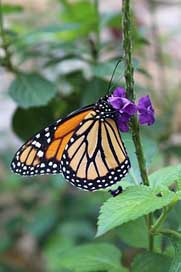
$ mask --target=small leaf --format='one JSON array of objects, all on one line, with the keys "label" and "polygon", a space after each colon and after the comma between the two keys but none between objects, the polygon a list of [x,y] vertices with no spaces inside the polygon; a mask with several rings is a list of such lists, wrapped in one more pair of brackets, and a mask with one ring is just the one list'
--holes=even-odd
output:
[{"label": "small leaf", "polygon": [[165,192],[165,194],[161,197],[157,196],[154,191],[150,188],[146,186],[131,186],[126,189],[123,194],[118,195],[117,197],[108,199],[103,205],[101,209],[98,221],[98,227],[97,236],[102,235],[108,231],[122,224],[140,217],[154,211],[159,209],[167,205],[172,201],[176,194],[169,191]]},{"label": "small leaf", "polygon": [[179,180],[181,180],[181,164],[178,164],[178,165],[166,167],[159,170],[153,173],[149,176],[150,186],[154,189],[158,191],[159,191],[162,186],[169,186],[175,182]]},{"label": "small leaf", "polygon": [[176,238],[172,236],[170,239],[173,246],[175,250],[175,255],[173,259],[170,267],[169,272],[181,272],[181,239]]},{"label": "small leaf", "polygon": [[8,14],[12,13],[21,12],[23,11],[23,7],[19,5],[15,5],[11,4],[12,5],[8,4],[3,4],[1,8],[1,11],[4,13]]},{"label": "small leaf", "polygon": [[60,267],[66,268],[76,272],[90,272],[97,271],[124,272],[128,270],[120,266],[120,261],[121,255],[119,250],[114,246],[110,244],[88,244],[90,245],[85,245],[76,247],[69,250],[65,253],[61,255],[60,262],[59,260]]},{"label": "small leaf", "polygon": [[49,81],[38,74],[32,74],[18,74],[16,78],[11,84],[9,88],[9,94],[14,101],[21,107],[24,108],[28,108],[34,106],[38,106],[45,105],[55,96],[56,92],[56,90],[54,84]]},{"label": "small leaf", "polygon": [[165,271],[164,272],[168,271],[171,261],[171,260],[172,259],[167,256],[160,254],[148,252],[145,252],[135,257],[131,267],[131,272],[161,272]]}]

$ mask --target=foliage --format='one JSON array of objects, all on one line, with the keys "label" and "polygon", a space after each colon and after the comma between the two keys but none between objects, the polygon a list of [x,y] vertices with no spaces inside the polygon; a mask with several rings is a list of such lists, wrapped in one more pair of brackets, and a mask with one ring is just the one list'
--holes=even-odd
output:
[{"label": "foliage", "polygon": [[[170,140],[173,131],[171,126],[174,107],[177,99],[177,91],[171,90],[172,97],[164,95],[162,100],[155,94],[160,93],[144,83],[151,80],[151,74],[143,64],[144,49],[151,45],[147,33],[133,9],[131,13],[132,19],[132,33],[127,30],[128,38],[132,34],[134,58],[132,62],[136,74],[143,79],[143,83],[135,83],[135,98],[141,93],[152,93],[154,104],[158,103],[160,113],[154,128],[145,128],[141,129],[140,146],[144,153],[146,168],[149,174],[149,186],[143,185],[138,160],[138,150],[132,139],[132,134],[126,133],[122,137],[131,160],[132,167],[128,176],[118,183],[125,191],[113,199],[106,190],[92,194],[79,191],[66,184],[61,176],[23,178],[10,173],[9,164],[15,149],[14,145],[3,146],[0,162],[0,236],[0,271],[7,272],[41,271],[60,272],[98,271],[123,272],[180,271],[180,233],[181,221],[179,215],[181,211],[181,165],[177,163],[180,159],[180,146],[174,145]],[[127,68],[123,58],[122,29],[120,22],[124,15],[118,10],[103,12],[99,10],[99,1],[83,0],[72,1],[64,0],[53,1],[45,15],[36,11],[27,16],[26,7],[14,4],[0,4],[0,50],[0,63],[2,70],[12,74],[9,86],[5,91],[6,100],[14,102],[15,110],[11,118],[12,132],[21,140],[25,141],[37,131],[74,110],[85,105],[93,103],[107,92],[109,81],[117,61],[122,59],[114,76],[111,89],[124,84],[124,73]],[[149,251],[150,237],[154,240],[152,251]],[[9,140],[9,134],[4,136],[0,130],[0,134]],[[95,239],[97,218],[97,235]],[[172,165],[172,157],[176,164]],[[117,184],[112,187],[117,189]],[[150,222],[150,212],[152,217]]]},{"label": "foliage", "polygon": [[108,244],[104,243],[98,244],[100,243],[94,244],[93,243],[89,245],[83,245],[78,247],[74,247],[70,248],[64,252],[61,256],[61,260],[58,255],[54,257],[54,262],[51,263],[53,264],[55,262],[58,267],[66,268],[72,271],[82,271],[86,272],[93,271],[103,271],[118,272],[118,271],[122,272],[126,272],[128,270],[120,266],[120,252],[115,246]]},{"label": "foliage", "polygon": [[134,260],[131,268],[131,272],[141,272],[139,271],[148,272],[154,271],[157,272],[168,271],[168,267],[170,266],[171,260],[169,257],[161,254],[148,252],[146,252],[137,256]]},{"label": "foliage", "polygon": [[98,224],[98,231],[97,236],[101,235],[110,230],[129,221],[134,220],[140,217],[163,207],[167,205],[173,201],[175,194],[169,191],[165,192],[162,196],[156,195],[154,190],[145,186],[131,186],[125,190],[124,194],[117,197],[109,199],[101,208]]},{"label": "foliage", "polygon": [[16,79],[12,82],[10,87],[9,90],[9,94],[12,98],[17,104],[19,106],[23,108],[28,108],[32,106],[40,106],[45,105],[55,96],[56,90],[53,84],[39,75],[37,74],[24,74],[22,73],[17,75]]}]

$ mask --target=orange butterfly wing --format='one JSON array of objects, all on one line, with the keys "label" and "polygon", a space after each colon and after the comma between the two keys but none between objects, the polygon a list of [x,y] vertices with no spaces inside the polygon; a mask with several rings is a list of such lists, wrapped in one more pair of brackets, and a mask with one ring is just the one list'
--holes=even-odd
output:
[{"label": "orange butterfly wing", "polygon": [[61,162],[62,166],[62,172],[64,176],[72,185],[85,190],[93,191],[108,187],[119,181],[127,174],[130,167],[131,167],[129,159],[125,148],[119,133],[118,127],[114,119],[109,117],[104,119],[99,118],[99,115],[91,117],[92,113],[89,113],[84,119],[73,135],[71,139],[66,146],[65,150],[64,150]]},{"label": "orange butterfly wing", "polygon": [[60,163],[63,152],[66,146],[73,134],[75,130],[79,125],[81,121],[85,118],[85,116],[91,112],[91,105],[78,111],[73,112],[65,118],[61,120],[56,121],[51,125],[42,130],[25,143],[17,152],[14,157],[12,161],[11,166],[12,171],[20,175],[29,176],[41,174],[52,174],[61,173],[61,165]]}]

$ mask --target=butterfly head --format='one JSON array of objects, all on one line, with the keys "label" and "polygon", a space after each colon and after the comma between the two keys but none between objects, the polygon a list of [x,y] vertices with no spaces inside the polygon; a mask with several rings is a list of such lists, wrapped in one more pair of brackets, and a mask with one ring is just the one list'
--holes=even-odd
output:
[{"label": "butterfly head", "polygon": [[107,118],[111,117],[113,118],[115,114],[115,110],[110,104],[108,101],[109,96],[105,95],[107,96],[102,97],[96,102],[95,107],[96,112],[101,115]]}]

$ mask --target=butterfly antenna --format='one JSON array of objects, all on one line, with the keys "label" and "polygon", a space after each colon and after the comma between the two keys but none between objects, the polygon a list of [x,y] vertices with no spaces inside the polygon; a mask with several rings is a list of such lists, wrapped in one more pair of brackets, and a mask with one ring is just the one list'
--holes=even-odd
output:
[{"label": "butterfly antenna", "polygon": [[110,93],[110,91],[114,76],[117,68],[120,63],[122,62],[123,58],[120,58],[116,64],[116,65],[113,71],[109,84],[107,90],[108,96]]}]

